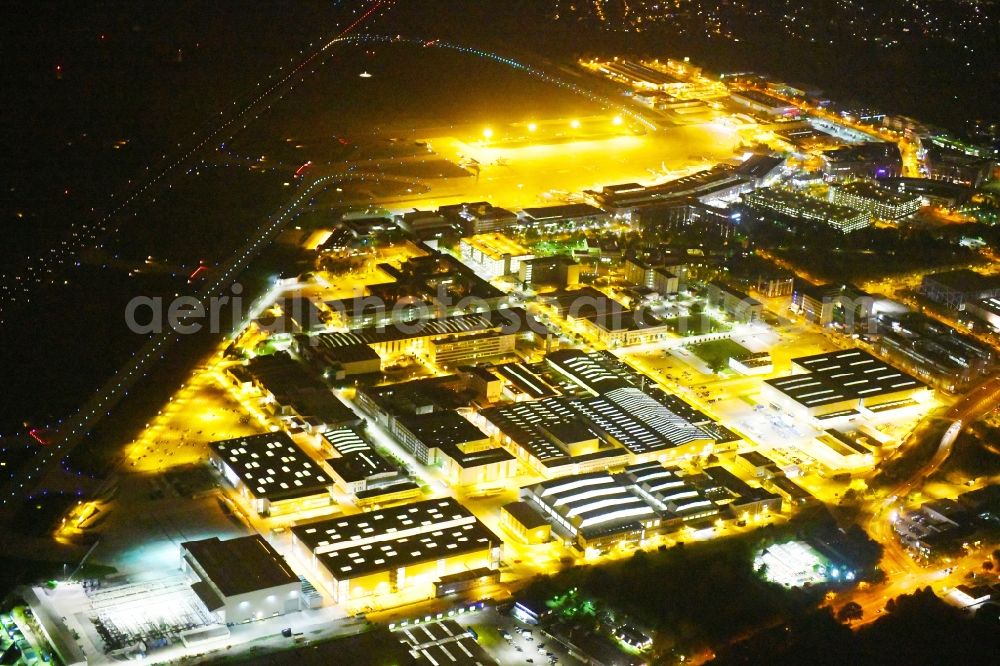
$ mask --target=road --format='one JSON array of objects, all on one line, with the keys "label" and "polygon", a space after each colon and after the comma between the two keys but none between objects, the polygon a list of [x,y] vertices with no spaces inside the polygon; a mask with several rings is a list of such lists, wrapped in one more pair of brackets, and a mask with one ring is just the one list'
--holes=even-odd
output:
[{"label": "road", "polygon": [[910,476],[888,491],[885,499],[877,500],[871,517],[866,526],[869,535],[883,546],[884,552],[881,567],[886,575],[886,583],[869,587],[860,586],[856,589],[838,596],[835,603],[839,606],[849,601],[860,603],[864,611],[863,623],[876,620],[888,600],[928,585],[941,584],[960,577],[970,566],[977,566],[981,558],[970,557],[954,564],[952,573],[928,569],[915,561],[904,548],[893,530],[891,516],[896,507],[901,504],[910,493],[922,486],[926,478],[938,470],[951,454],[955,441],[965,425],[974,422],[996,408],[1000,399],[1000,375],[986,381],[968,393],[949,409],[946,416],[952,423],[943,435],[933,456]]}]

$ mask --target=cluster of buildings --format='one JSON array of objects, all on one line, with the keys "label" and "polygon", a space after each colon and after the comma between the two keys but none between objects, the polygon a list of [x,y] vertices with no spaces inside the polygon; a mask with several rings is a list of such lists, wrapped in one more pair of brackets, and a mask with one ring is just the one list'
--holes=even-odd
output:
[{"label": "cluster of buildings", "polygon": [[869,227],[872,222],[872,213],[866,210],[860,210],[789,190],[773,188],[761,188],[743,196],[743,204],[752,211],[766,215],[770,214],[793,220],[805,220],[824,224],[843,233],[848,233]]},{"label": "cluster of buildings", "polygon": [[869,212],[874,219],[893,221],[903,220],[917,212],[922,205],[922,199],[918,196],[896,191],[872,181],[856,180],[831,187],[831,199],[832,203],[854,209]]},{"label": "cluster of buildings", "polygon": [[879,313],[876,317],[877,347],[880,354],[919,378],[943,390],[955,392],[968,388],[992,373],[996,369],[997,355],[992,347],[920,313],[914,312],[898,313]]},{"label": "cluster of buildings", "polygon": [[993,485],[960,495],[957,499],[944,499],[928,501],[917,508],[894,516],[893,529],[903,544],[922,556],[927,557],[958,552],[982,528],[995,529],[1000,520],[1000,487]]},{"label": "cluster of buildings", "polygon": [[584,552],[590,549],[603,550],[626,543],[641,544],[658,535],[675,532],[684,528],[699,529],[712,527],[721,521],[746,520],[749,516],[781,510],[782,500],[780,495],[749,484],[719,466],[706,468],[702,473],[685,475],[676,468],[666,467],[657,461],[626,466],[620,473],[597,471],[552,479],[521,489],[521,501],[503,507],[505,526],[522,539],[532,542],[540,537],[553,537]]},{"label": "cluster of buildings", "polygon": [[570,392],[483,409],[479,413],[485,431],[507,448],[529,469],[547,478],[580,474],[651,461],[678,462],[686,458],[702,456],[736,445],[737,436],[678,398],[661,390],[645,377],[607,352],[586,353],[574,350],[561,350],[547,354],[545,364],[555,378],[546,385],[566,385]]},{"label": "cluster of buildings", "polygon": [[456,410],[470,411],[472,405],[496,397],[502,380],[485,369],[469,368],[468,374],[419,379],[397,384],[361,388],[357,394],[357,404],[378,423],[389,431],[407,452],[421,464],[440,467],[448,481],[454,487],[500,485],[517,474],[516,460],[512,454],[492,441],[491,437]]}]

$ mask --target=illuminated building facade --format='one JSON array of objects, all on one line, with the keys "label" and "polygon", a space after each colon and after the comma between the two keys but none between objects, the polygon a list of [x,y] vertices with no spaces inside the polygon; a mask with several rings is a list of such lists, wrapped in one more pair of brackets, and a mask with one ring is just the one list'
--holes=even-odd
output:
[{"label": "illuminated building facade", "polygon": [[424,588],[431,596],[435,582],[444,576],[472,569],[497,569],[501,557],[502,541],[466,509],[451,498],[430,500],[292,527],[293,542],[301,557],[310,564],[338,603],[415,588]]}]

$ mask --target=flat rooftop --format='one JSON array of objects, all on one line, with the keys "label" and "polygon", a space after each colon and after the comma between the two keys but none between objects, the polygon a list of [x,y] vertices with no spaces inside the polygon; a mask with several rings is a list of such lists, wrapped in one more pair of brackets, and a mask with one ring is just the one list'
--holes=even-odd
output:
[{"label": "flat rooftop", "polygon": [[222,541],[217,537],[181,543],[181,547],[195,560],[215,586],[227,597],[284,585],[300,583],[300,579],[290,569],[282,556],[259,534]]},{"label": "flat rooftop", "polygon": [[545,526],[549,524],[547,520],[529,503],[524,501],[518,501],[503,505],[502,509],[512,516],[517,522],[529,530]]},{"label": "flat rooftop", "polygon": [[465,508],[452,498],[430,500],[293,527],[292,532],[327,568],[338,581],[486,550],[500,545],[502,541]]},{"label": "flat rooftop", "polygon": [[793,367],[797,366],[805,370],[805,374],[794,374],[788,377],[766,380],[768,384],[804,406],[815,407],[847,400],[859,399],[863,400],[904,391],[925,388],[925,384],[904,372],[860,349],[851,349],[792,359]]},{"label": "flat rooftop", "polygon": [[840,191],[846,194],[890,205],[898,206],[915,201],[919,201],[920,197],[916,195],[903,193],[868,181],[853,181],[837,187]]},{"label": "flat rooftop", "polygon": [[283,432],[275,432],[210,443],[210,448],[241,481],[256,498],[277,501],[309,496],[326,492],[333,482],[308,455]]},{"label": "flat rooftop", "polygon": [[584,217],[597,217],[606,215],[606,211],[588,204],[578,203],[572,204],[525,208],[523,212],[526,217],[535,222],[552,222],[564,219],[574,219]]},{"label": "flat rooftop", "polygon": [[793,191],[771,188],[760,188],[744,196],[744,202],[751,207],[759,206],[789,214],[798,214],[835,221],[844,222],[852,220],[862,214],[857,210]]},{"label": "flat rooftop", "polygon": [[461,242],[493,259],[499,259],[507,255],[518,257],[529,255],[529,250],[504,234],[496,233],[487,233],[464,238]]},{"label": "flat rooftop", "polygon": [[373,447],[367,439],[354,429],[339,429],[325,432],[323,436],[341,457],[327,460],[327,464],[346,482],[350,483],[367,479],[375,476],[390,475],[398,471],[395,467],[383,458]]}]

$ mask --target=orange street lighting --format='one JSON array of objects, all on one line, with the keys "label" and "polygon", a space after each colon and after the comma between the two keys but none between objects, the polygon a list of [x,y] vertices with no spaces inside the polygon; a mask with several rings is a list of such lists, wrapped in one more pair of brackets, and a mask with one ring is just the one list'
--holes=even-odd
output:
[{"label": "orange street lighting", "polygon": [[620,116],[615,116],[612,122],[615,126],[619,126],[623,124],[623,118],[619,115]]},{"label": "orange street lighting", "polygon": [[579,129],[581,125],[580,121],[576,119],[573,119],[570,124],[571,128],[575,129]]},{"label": "orange street lighting", "polygon": [[529,132],[533,132],[537,131],[538,128],[537,123],[533,122],[530,122],[527,127],[529,131]]},{"label": "orange street lighting", "polygon": [[485,139],[490,140],[493,136],[493,130],[490,128],[485,128],[483,131],[483,135]]}]

